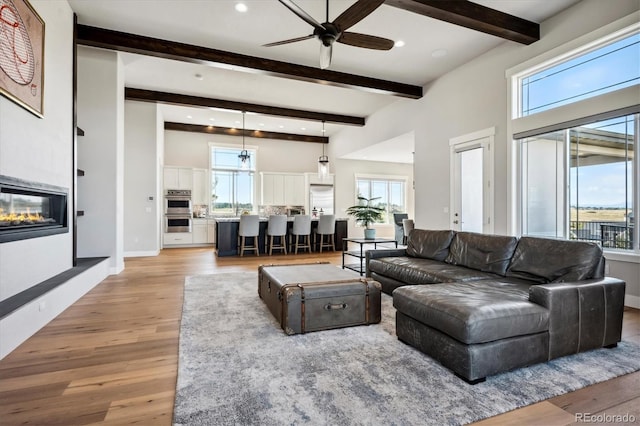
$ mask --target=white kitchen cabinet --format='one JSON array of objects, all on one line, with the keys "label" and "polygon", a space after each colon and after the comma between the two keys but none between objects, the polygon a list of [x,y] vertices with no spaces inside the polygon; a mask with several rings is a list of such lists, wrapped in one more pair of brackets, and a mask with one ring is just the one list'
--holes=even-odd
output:
[{"label": "white kitchen cabinet", "polygon": [[193,176],[192,193],[192,203],[195,205],[208,205],[209,198],[208,195],[208,173],[206,169],[192,169]]},{"label": "white kitchen cabinet", "polygon": [[305,205],[305,179],[303,174],[285,173],[275,173],[261,172],[262,192],[261,205]]},{"label": "white kitchen cabinet", "polygon": [[193,244],[193,237],[192,233],[188,233],[164,233],[163,240],[164,246],[182,245],[189,244]]},{"label": "white kitchen cabinet", "polygon": [[289,175],[284,175],[284,205],[305,205],[305,180],[304,175],[300,174],[293,174]]},{"label": "white kitchen cabinet", "polygon": [[192,240],[193,244],[206,244],[208,241],[208,229],[207,220],[205,219],[200,220],[194,219],[192,229],[192,233],[193,237]]},{"label": "white kitchen cabinet", "polygon": [[193,169],[180,167],[166,166],[168,167],[164,167],[164,171],[163,175],[164,179],[164,189],[184,189],[193,190]]}]

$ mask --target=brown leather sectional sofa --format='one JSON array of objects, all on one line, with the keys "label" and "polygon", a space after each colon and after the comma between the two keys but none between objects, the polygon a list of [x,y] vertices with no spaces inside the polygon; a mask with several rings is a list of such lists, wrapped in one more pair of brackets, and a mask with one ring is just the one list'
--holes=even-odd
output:
[{"label": "brown leather sectional sofa", "polygon": [[527,237],[521,238],[444,230],[428,230],[414,229],[409,236],[406,249],[385,249],[368,251],[366,257],[367,275],[382,284],[383,291],[392,295],[396,314],[396,331],[398,338],[432,357],[470,383],[482,382],[487,376],[571,354],[602,347],[615,347],[621,339],[625,283],[619,279],[604,277],[605,260],[601,248],[594,243]]}]

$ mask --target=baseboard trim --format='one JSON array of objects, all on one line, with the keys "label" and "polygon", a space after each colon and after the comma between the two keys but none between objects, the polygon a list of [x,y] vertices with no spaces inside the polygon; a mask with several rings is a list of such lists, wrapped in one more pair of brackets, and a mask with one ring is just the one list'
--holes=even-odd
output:
[{"label": "baseboard trim", "polygon": [[631,307],[633,308],[640,309],[640,298],[639,296],[631,295],[627,295],[629,294],[625,295],[625,306]]},{"label": "baseboard trim", "polygon": [[152,251],[136,251],[124,252],[124,258],[135,257],[151,257],[158,256],[160,252],[160,250],[154,250]]}]

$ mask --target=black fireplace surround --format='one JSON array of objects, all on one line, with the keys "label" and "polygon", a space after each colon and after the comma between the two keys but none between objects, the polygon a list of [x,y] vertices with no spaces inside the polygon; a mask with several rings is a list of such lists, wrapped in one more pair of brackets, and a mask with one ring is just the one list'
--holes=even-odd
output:
[{"label": "black fireplace surround", "polygon": [[68,189],[43,183],[28,181],[6,176],[0,174],[0,243],[28,239],[69,232],[67,212]]}]

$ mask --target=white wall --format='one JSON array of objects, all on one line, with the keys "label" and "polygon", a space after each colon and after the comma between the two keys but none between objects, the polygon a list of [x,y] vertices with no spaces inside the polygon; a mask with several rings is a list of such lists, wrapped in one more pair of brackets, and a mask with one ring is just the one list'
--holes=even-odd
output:
[{"label": "white wall", "polygon": [[[31,0],[31,4],[45,22],[44,91],[43,118],[39,118],[0,95],[0,174],[22,179],[46,183],[71,189],[74,174],[72,153],[73,139],[72,91],[73,87],[73,13],[66,1]],[[0,300],[6,299],[72,267],[73,259],[72,199],[69,191],[68,205],[69,233],[0,244]],[[104,278],[99,269],[92,269],[85,273],[30,302],[0,320],[0,360]]]},{"label": "white wall", "polygon": [[158,190],[158,182],[162,180],[162,175],[158,174],[159,168],[157,121],[158,108],[155,104],[138,102],[126,101],[125,106],[124,184],[124,209],[126,213],[124,219],[124,257],[147,255],[158,255],[160,248],[158,235],[160,228],[159,220],[160,214],[158,200],[161,194]]},{"label": "white wall", "polygon": [[78,144],[78,167],[85,171],[85,176],[78,179],[78,210],[85,210],[85,216],[78,218],[78,257],[110,256],[110,272],[116,274],[123,270],[124,184],[124,80],[123,67],[117,52],[83,47],[78,47],[78,124],[85,132],[85,136],[80,138]]},{"label": "white wall", "polygon": [[[368,117],[365,128],[347,128],[332,138],[331,151],[334,156],[339,156],[414,130],[416,136],[415,157],[415,225],[420,228],[450,229],[449,214],[444,212],[444,208],[449,206],[449,139],[491,127],[496,127],[494,160],[495,166],[495,234],[508,234],[508,178],[507,89],[505,70],[638,10],[640,3],[636,0],[617,0],[613,3],[596,0],[585,0],[541,24],[541,40],[528,46],[506,42],[424,87],[424,97],[418,100],[400,100]],[[640,297],[640,280],[636,273],[628,276],[627,293]],[[611,275],[617,270],[624,272],[628,267],[638,269],[638,263],[624,265],[610,259]]]},{"label": "white wall", "polygon": [[[45,43],[44,118],[39,118],[6,98],[0,95],[0,174],[17,178],[60,186],[69,189],[69,218],[71,218],[72,154],[72,23],[72,12],[66,2],[33,1],[33,6],[47,24]],[[72,266],[72,220],[68,233],[0,244],[0,300],[5,299],[61,272]]]}]

